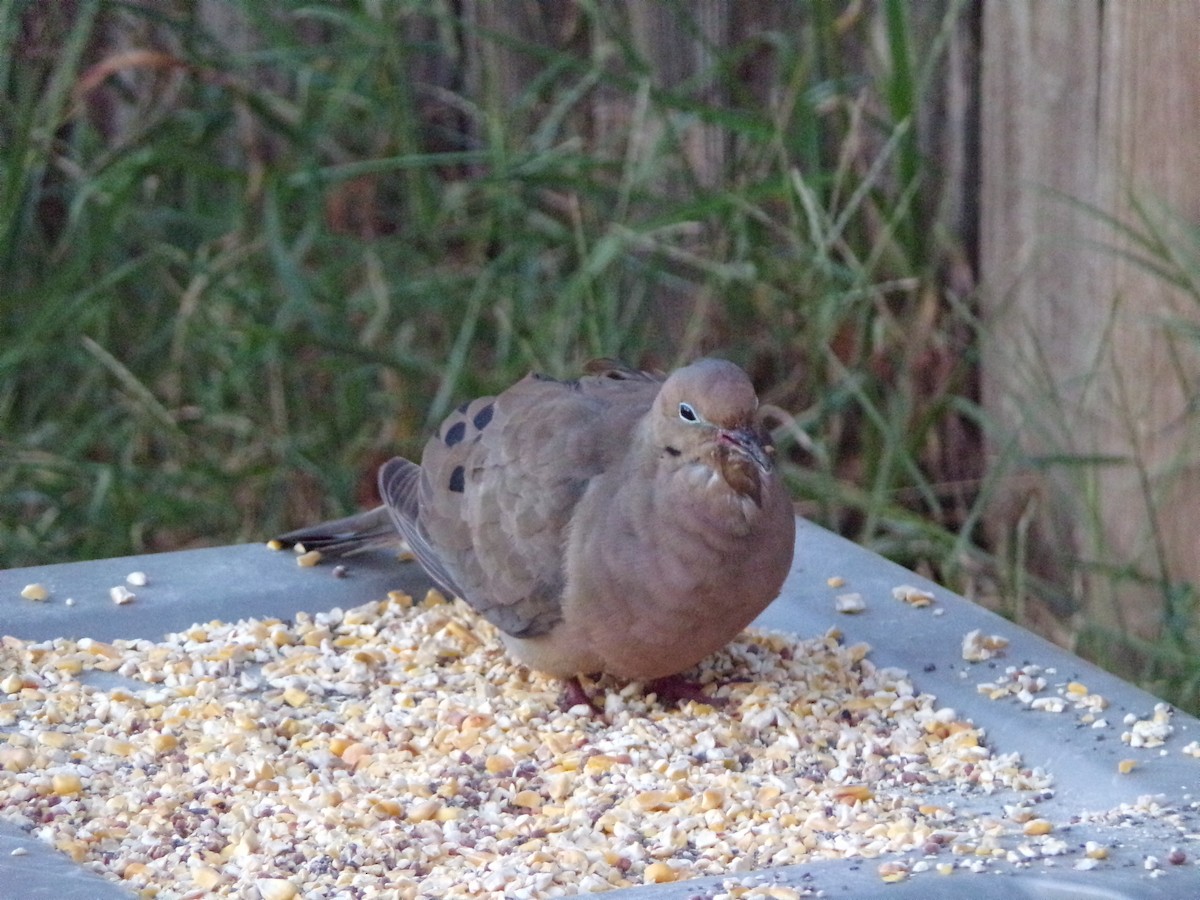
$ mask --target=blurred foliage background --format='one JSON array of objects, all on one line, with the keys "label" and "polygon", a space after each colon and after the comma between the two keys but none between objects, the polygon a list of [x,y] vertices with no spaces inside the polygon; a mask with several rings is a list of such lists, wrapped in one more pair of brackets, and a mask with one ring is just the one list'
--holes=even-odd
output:
[{"label": "blurred foliage background", "polygon": [[557,4],[376,0],[261,3],[213,0],[0,2],[0,337],[0,566],[17,566],[252,540],[374,503],[374,468],[392,454],[415,455],[442,415],[465,398],[501,389],[531,369],[561,377],[601,354],[666,369],[706,352],[729,357],[750,370],[764,400],[792,413],[777,433],[800,512],[891,558],[1016,615],[1006,596],[1038,581],[984,531],[984,513],[1006,471],[984,452],[989,419],[979,409],[976,216],[970,197],[978,160],[946,148],[970,146],[974,89],[946,73],[980,27],[976,3],[790,3],[578,2]]}]

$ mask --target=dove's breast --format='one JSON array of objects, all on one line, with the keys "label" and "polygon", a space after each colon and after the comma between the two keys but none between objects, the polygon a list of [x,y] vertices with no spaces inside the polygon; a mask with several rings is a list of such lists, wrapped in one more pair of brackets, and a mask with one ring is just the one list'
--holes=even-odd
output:
[{"label": "dove's breast", "polygon": [[648,489],[642,481],[599,478],[595,480],[579,505],[568,540],[562,621],[542,643],[538,668],[562,675],[601,671],[632,679],[652,679],[682,672],[725,645],[776,597],[791,565],[795,522],[786,492],[774,482],[763,508],[746,509],[735,497],[712,495],[703,503],[685,502],[682,497],[696,497],[696,491],[676,490],[661,481],[659,489]]}]

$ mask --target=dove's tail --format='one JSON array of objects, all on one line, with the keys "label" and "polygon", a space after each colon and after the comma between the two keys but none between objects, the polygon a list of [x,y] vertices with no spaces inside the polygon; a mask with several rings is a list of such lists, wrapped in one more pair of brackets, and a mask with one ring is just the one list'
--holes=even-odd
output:
[{"label": "dove's tail", "polygon": [[278,536],[274,540],[285,546],[303,545],[306,550],[320,550],[322,554],[330,556],[345,556],[370,549],[393,548],[401,545],[401,537],[384,505],[369,511],[303,528]]},{"label": "dove's tail", "polygon": [[400,457],[396,457],[383,464],[379,471],[378,478],[379,491],[385,505],[384,509],[395,529],[400,533],[422,567],[441,589],[451,595],[461,597],[463,593],[452,573],[431,543],[427,533],[420,520],[420,508],[418,496],[421,476],[420,466]]}]

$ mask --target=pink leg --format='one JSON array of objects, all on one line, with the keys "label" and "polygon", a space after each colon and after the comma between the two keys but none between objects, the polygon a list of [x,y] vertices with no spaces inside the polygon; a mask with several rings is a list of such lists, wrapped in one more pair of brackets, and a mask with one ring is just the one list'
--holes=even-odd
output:
[{"label": "pink leg", "polygon": [[661,702],[679,704],[690,700],[716,707],[724,706],[727,702],[724,698],[715,697],[704,693],[703,687],[699,682],[687,679],[679,675],[672,675],[649,682],[646,686],[646,692],[656,694]]},{"label": "pink leg", "polygon": [[603,718],[603,711],[588,694],[577,676],[573,676],[565,681],[563,693],[560,697],[559,704],[560,709],[565,712],[574,707],[582,704],[590,708],[594,715]]}]

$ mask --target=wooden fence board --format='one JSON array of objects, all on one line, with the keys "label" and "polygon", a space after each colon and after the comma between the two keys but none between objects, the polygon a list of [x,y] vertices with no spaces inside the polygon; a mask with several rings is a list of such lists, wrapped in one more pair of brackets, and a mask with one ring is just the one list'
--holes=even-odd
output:
[{"label": "wooden fence board", "polygon": [[[982,78],[981,274],[984,287],[983,398],[997,425],[992,448],[1001,453],[1011,435],[1025,459],[1075,458],[1041,466],[999,505],[998,524],[1010,533],[1028,523],[1031,555],[1043,573],[1070,587],[1086,621],[1152,636],[1161,621],[1163,582],[1200,579],[1194,511],[1200,504],[1195,417],[1189,405],[1200,368],[1194,349],[1161,327],[1169,316],[1197,320],[1195,302],[1120,254],[1131,247],[1102,217],[1133,223],[1135,202],[1166,203],[1195,221],[1200,205],[1200,5],[1194,2],[1150,4],[1087,2],[1056,4],[1005,0],[984,6]],[[1129,565],[1151,579],[1149,583],[1113,571]],[[1081,463],[1096,457],[1112,458],[1112,464]]]}]

